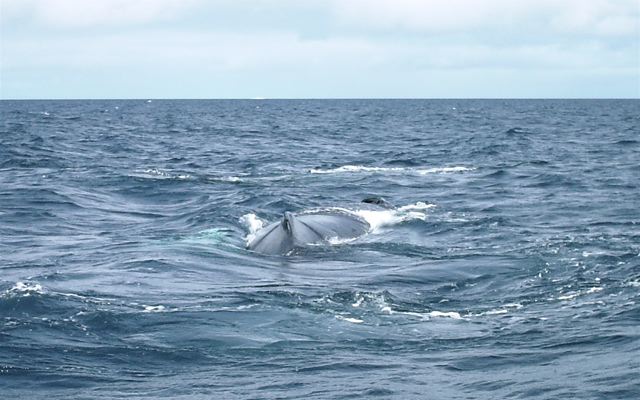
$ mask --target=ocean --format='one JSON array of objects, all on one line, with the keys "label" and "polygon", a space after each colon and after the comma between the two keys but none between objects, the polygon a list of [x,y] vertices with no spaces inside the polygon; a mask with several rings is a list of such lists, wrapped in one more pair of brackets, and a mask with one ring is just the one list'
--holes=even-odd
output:
[{"label": "ocean", "polygon": [[[497,399],[640,399],[640,100],[151,100],[4,101],[0,101],[0,391],[5,399]],[[284,212],[334,208],[356,213],[369,222],[371,231],[353,240],[299,248],[285,255],[265,255],[246,250],[247,241],[261,226],[281,218]],[[395,206],[391,209],[365,208],[362,198],[380,195]]]}]

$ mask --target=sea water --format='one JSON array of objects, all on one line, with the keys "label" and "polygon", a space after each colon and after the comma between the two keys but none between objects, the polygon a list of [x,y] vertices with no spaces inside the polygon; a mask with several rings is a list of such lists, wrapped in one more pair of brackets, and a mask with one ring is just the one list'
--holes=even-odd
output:
[{"label": "sea water", "polygon": [[[221,399],[435,398],[450,399],[541,398],[622,399],[640,398],[640,101],[634,100],[129,100],[79,101],[0,101],[0,397],[8,399],[122,398]],[[337,207],[360,215],[371,224],[370,232],[353,240],[333,239],[328,245],[300,248],[285,256],[264,256],[244,247],[256,231],[290,211]],[[380,195],[396,207],[392,209],[365,207],[361,199]]]}]

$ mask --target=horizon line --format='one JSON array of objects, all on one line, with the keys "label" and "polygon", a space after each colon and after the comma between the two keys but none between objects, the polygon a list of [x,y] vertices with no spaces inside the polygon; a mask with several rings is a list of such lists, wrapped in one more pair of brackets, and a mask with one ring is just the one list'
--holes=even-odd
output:
[{"label": "horizon line", "polygon": [[199,97],[178,97],[174,98],[164,97],[110,97],[100,98],[96,97],[78,98],[65,97],[45,98],[28,97],[22,98],[0,98],[0,101],[72,101],[137,100],[144,101],[183,100],[209,100],[218,101],[239,100],[256,101],[279,100],[640,100],[640,96],[636,97],[465,97],[362,97],[239,97],[217,98],[213,97],[209,98]]}]

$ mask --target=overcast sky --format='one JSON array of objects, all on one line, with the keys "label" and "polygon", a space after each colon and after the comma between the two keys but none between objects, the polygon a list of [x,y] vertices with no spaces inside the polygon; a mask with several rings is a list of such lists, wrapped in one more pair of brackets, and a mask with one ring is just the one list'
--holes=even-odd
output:
[{"label": "overcast sky", "polygon": [[640,97],[640,0],[129,0],[1,0],[0,98],[341,98],[345,97],[406,98],[493,98],[528,97],[559,98]]}]

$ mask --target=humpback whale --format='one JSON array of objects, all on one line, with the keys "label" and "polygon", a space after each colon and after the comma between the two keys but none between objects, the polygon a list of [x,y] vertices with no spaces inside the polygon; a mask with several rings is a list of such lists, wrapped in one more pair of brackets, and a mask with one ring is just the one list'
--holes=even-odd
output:
[{"label": "humpback whale", "polygon": [[334,238],[347,239],[355,238],[369,231],[370,227],[368,222],[356,215],[345,211],[332,210],[330,211],[306,212],[299,213],[285,212],[281,220],[272,223],[258,231],[253,239],[248,243],[247,248],[260,253],[275,255],[285,255],[295,248],[307,245],[328,244],[330,239]]}]

